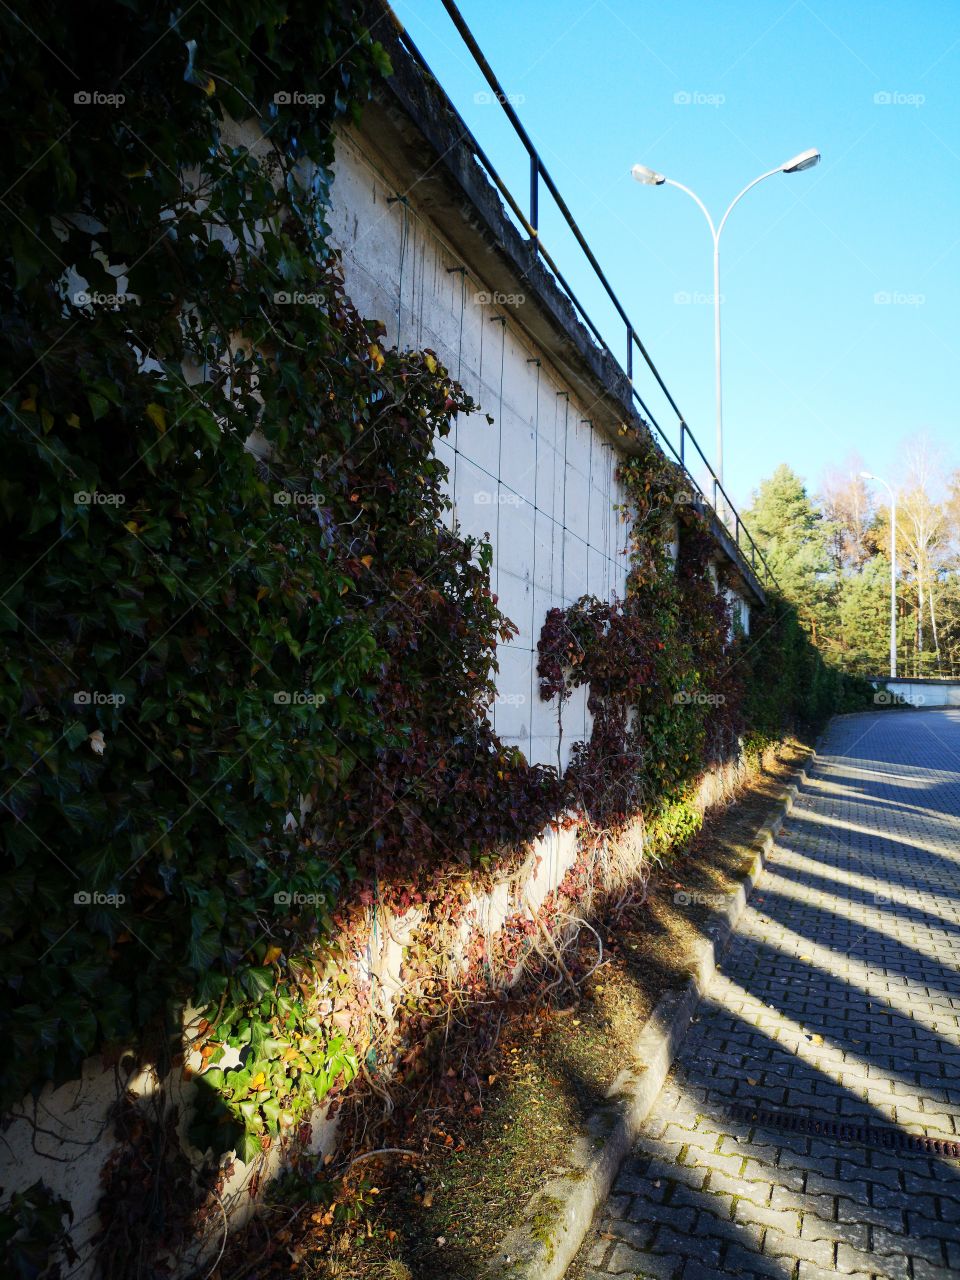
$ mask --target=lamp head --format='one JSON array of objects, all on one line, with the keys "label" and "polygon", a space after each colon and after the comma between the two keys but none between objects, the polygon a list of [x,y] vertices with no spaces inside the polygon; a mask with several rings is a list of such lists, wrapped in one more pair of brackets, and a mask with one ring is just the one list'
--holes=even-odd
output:
[{"label": "lamp head", "polygon": [[631,174],[636,181],[644,185],[661,185],[666,181],[665,176],[657,172],[646,166],[639,164],[635,164],[631,170]]},{"label": "lamp head", "polygon": [[781,171],[787,174],[801,172],[814,167],[820,162],[821,157],[818,150],[811,148],[795,156],[781,167]]}]

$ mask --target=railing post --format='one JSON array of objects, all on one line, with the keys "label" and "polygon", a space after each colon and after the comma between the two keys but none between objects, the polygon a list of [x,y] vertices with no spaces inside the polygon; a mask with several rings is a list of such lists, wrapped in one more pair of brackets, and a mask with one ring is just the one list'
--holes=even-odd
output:
[{"label": "railing post", "polygon": [[539,158],[536,152],[530,151],[530,213],[529,220],[532,230],[532,236],[531,243],[534,256],[538,255],[539,187]]},{"label": "railing post", "polygon": [[718,481],[715,475],[713,477],[713,503],[712,503],[715,514],[719,516],[718,497]]},{"label": "railing post", "polygon": [[632,385],[633,379],[633,327],[628,322],[627,327],[627,364],[626,368],[628,380]]},{"label": "railing post", "polygon": [[685,470],[685,449],[684,451],[686,426],[685,422],[681,421],[680,434],[680,457],[681,465]]}]

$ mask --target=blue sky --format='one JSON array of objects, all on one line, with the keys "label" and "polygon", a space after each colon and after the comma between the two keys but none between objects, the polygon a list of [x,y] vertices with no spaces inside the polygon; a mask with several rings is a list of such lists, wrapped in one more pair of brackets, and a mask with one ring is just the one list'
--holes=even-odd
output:
[{"label": "blue sky", "polygon": [[[669,187],[642,187],[630,179],[631,164],[641,161],[694,189],[718,219],[731,199],[753,178],[813,145],[824,155],[817,170],[773,177],[749,193],[732,214],[722,239],[725,462],[727,487],[738,504],[781,460],[790,463],[816,489],[825,470],[858,452],[869,469],[896,481],[905,438],[921,431],[942,446],[949,465],[960,465],[957,317],[960,283],[960,4],[927,0],[908,6],[883,0],[740,0],[721,4],[695,0],[641,6],[634,0],[459,0],[461,9],[708,457],[713,439],[712,243],[703,215],[686,195]],[[528,183],[525,152],[497,105],[484,99],[484,82],[439,0],[394,0],[394,7],[454,102],[523,205]],[[549,201],[542,204],[541,235],[619,357],[623,350],[622,327]],[[648,402],[659,419],[662,403],[652,391]],[[639,378],[645,399],[652,380]]]}]

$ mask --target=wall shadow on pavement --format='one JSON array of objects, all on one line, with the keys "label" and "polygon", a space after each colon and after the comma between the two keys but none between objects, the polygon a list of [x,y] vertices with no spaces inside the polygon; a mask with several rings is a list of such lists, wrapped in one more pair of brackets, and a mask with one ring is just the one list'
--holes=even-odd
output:
[{"label": "wall shadow on pavement", "polygon": [[[748,1119],[742,1109],[847,1119],[876,1128],[895,1128],[891,1112],[870,1103],[835,1079],[832,1073],[713,999],[705,1004],[635,1149],[618,1174],[608,1212],[598,1223],[600,1230],[643,1255],[634,1260],[621,1253],[638,1274],[681,1280],[731,1276],[792,1277],[797,1259],[833,1275],[841,1245],[841,1271],[904,1280],[909,1276],[947,1277],[960,1259],[960,1162],[925,1154],[883,1149],[792,1133]],[[831,1046],[842,1068],[844,1053],[887,1070],[882,1055],[833,1035]],[[826,1016],[807,1024],[804,1043],[812,1043],[816,1025],[835,1033]],[[770,972],[774,949],[762,949],[757,972]],[[907,1257],[941,1271],[908,1270]],[[761,996],[769,1009],[766,985]]]},{"label": "wall shadow on pavement", "polygon": [[[864,738],[860,718],[837,729],[780,834],[773,854],[634,1151],[624,1164],[591,1242],[617,1270],[669,1280],[713,1280],[724,1276],[821,1277],[842,1274],[921,1280],[960,1275],[960,1159],[789,1132],[775,1117],[843,1120],[867,1128],[960,1139],[960,932],[952,904],[960,898],[960,862],[945,851],[960,846],[960,771],[955,783],[904,762],[902,740],[869,740],[872,759],[855,762],[841,754]],[[868,829],[875,810],[918,826],[916,846],[900,833]],[[873,794],[864,790],[863,769],[888,770]],[[877,882],[877,892],[839,879],[845,872]],[[923,906],[896,900],[919,892],[933,899]],[[920,778],[923,786],[897,785],[897,772]]]}]

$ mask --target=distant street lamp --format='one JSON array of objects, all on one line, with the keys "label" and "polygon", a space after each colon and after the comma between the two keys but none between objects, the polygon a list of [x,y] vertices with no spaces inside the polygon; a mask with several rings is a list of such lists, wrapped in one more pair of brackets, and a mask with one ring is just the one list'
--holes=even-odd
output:
[{"label": "distant street lamp", "polygon": [[714,242],[714,324],[716,423],[716,451],[715,466],[718,480],[723,484],[723,446],[721,368],[719,247],[721,234],[728,218],[733,209],[745,194],[763,180],[780,173],[791,174],[805,171],[817,165],[821,157],[817,149],[810,149],[799,154],[784,164],[761,175],[748,184],[731,202],[717,228],[705,205],[695,193],[684,185],[640,164],[634,165],[631,171],[635,180],[644,185],[658,186],[666,184],[681,190],[693,199],[706,217]]},{"label": "distant street lamp", "polygon": [[879,477],[863,470],[860,474],[862,478],[874,480],[884,485],[890,495],[891,503],[891,601],[890,624],[890,677],[896,680],[897,674],[896,615],[896,495],[889,483]]}]

